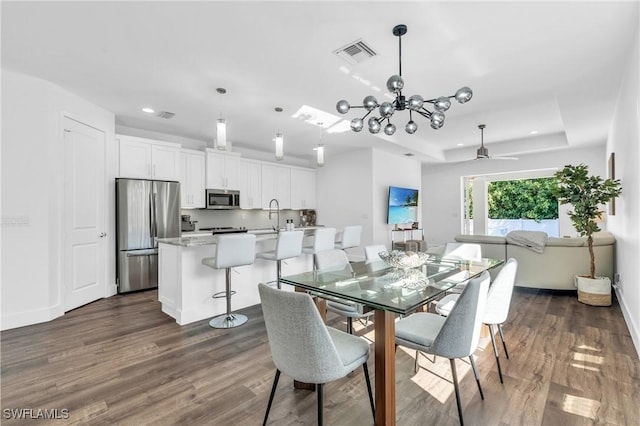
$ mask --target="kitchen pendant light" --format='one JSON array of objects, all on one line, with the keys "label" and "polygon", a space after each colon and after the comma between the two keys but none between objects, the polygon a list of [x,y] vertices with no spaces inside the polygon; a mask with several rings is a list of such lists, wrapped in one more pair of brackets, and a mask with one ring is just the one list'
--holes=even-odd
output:
[{"label": "kitchen pendant light", "polygon": [[[221,115],[217,121],[216,130],[216,145],[218,149],[222,150],[226,150],[227,145],[226,136],[226,120],[222,116],[222,112]],[[226,93],[226,89],[222,88],[217,88],[216,90],[220,95],[224,95]]]},{"label": "kitchen pendant light", "polygon": [[320,144],[317,147],[317,166],[319,167],[323,167],[325,162],[324,151],[324,146]]},{"label": "kitchen pendant light", "polygon": [[316,148],[316,153],[317,167],[323,167],[325,162],[324,149],[324,147],[322,143],[322,127],[323,123],[318,123],[318,125],[320,129],[320,137],[319,142]]},{"label": "kitchen pendant light", "polygon": [[[275,136],[275,158],[279,161],[283,159],[284,157],[283,148],[284,150],[284,140],[283,135],[280,131],[279,126],[278,124],[278,130]],[[279,107],[275,107],[275,111],[279,113],[283,111],[283,109]]]}]

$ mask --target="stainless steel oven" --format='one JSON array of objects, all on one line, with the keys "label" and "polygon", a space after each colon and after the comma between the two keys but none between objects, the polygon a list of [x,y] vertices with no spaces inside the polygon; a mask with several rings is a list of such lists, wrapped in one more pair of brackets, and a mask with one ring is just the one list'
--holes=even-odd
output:
[{"label": "stainless steel oven", "polygon": [[221,210],[226,209],[240,209],[240,196],[239,191],[235,190],[206,189],[206,209],[217,209]]}]

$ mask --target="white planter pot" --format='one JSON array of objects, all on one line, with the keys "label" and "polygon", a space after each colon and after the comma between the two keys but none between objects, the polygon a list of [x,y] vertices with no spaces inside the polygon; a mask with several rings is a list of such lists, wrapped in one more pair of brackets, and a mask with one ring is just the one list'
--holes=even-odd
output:
[{"label": "white planter pot", "polygon": [[611,306],[611,282],[609,277],[597,277],[593,279],[587,277],[575,275],[575,282],[578,292],[578,301],[585,304],[595,306]]}]

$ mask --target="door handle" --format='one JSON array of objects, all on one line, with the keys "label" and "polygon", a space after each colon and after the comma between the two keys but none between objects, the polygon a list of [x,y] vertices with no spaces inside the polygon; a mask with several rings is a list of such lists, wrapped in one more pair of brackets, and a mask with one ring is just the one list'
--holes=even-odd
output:
[{"label": "door handle", "polygon": [[107,233],[103,232],[102,232],[97,236],[101,238],[102,238],[106,237]]}]

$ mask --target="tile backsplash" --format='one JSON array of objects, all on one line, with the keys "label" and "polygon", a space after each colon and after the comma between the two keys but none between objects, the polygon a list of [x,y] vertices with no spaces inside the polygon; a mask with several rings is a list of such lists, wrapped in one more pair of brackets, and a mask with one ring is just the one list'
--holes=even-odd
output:
[{"label": "tile backsplash", "polygon": [[[192,221],[197,221],[196,226],[196,230],[205,227],[244,227],[248,229],[257,229],[270,228],[276,225],[277,217],[275,211],[271,219],[269,219],[269,210],[215,210],[193,209],[186,209],[181,211],[181,215],[190,215]],[[280,226],[284,227],[287,219],[293,219],[295,227],[300,225],[300,211],[296,210],[280,210]]]}]

